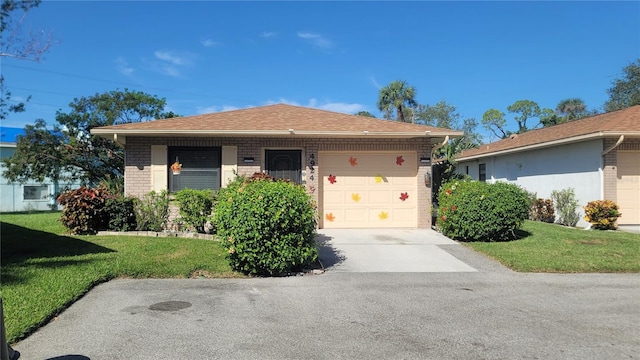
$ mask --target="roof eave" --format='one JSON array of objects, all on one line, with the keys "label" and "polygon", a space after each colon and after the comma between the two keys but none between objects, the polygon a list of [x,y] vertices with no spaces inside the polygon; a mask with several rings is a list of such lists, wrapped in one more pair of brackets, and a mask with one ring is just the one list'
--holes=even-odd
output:
[{"label": "roof eave", "polygon": [[213,136],[220,137],[287,137],[291,136],[304,137],[357,137],[386,138],[404,138],[427,137],[443,137],[448,135],[451,137],[460,137],[464,133],[455,131],[447,132],[417,131],[393,132],[361,131],[299,131],[294,129],[284,130],[139,130],[123,129],[121,130],[96,128],[91,130],[91,133],[111,140],[115,137],[131,136],[152,137],[166,136],[179,137],[209,137]]},{"label": "roof eave", "polygon": [[480,158],[497,156],[520,152],[537,149],[572,143],[606,137],[611,137],[623,135],[633,137],[640,137],[640,132],[636,131],[601,131],[599,132],[593,133],[567,138],[530,145],[508,149],[491,152],[486,152],[469,156],[455,158],[458,162],[478,159]]}]

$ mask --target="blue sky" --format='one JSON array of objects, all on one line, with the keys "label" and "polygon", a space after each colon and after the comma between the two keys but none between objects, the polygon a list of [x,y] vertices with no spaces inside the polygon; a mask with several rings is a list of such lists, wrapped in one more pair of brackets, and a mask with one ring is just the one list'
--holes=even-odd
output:
[{"label": "blue sky", "polygon": [[589,108],[600,108],[607,99],[606,90],[614,79],[622,76],[622,68],[640,57],[640,2],[221,2],[76,2],[45,1],[29,13],[27,21],[32,29],[51,30],[58,41],[41,63],[2,58],[2,74],[16,101],[32,95],[26,112],[12,115],[1,125],[22,127],[38,118],[54,124],[56,110],[68,111],[67,105],[73,98],[125,88],[142,91],[166,98],[169,109],[184,116],[281,102],[349,113],[365,110],[381,117],[376,105],[379,87],[397,79],[405,80],[417,89],[417,102],[424,104],[434,104],[443,99],[456,106],[463,117],[474,117],[479,121],[486,110],[496,108],[506,113],[507,106],[520,99],[535,100],[540,106],[554,108],[560,100],[571,97],[581,97]]}]

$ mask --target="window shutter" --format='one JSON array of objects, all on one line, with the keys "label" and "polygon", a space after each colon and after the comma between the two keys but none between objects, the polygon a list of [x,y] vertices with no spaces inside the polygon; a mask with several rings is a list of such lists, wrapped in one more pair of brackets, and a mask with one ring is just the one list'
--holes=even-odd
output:
[{"label": "window shutter", "polygon": [[227,186],[235,178],[237,171],[237,146],[222,146],[222,187]]},{"label": "window shutter", "polygon": [[168,174],[167,155],[167,145],[151,145],[151,165],[152,187],[153,191],[159,192],[163,190],[167,190],[167,178]]}]

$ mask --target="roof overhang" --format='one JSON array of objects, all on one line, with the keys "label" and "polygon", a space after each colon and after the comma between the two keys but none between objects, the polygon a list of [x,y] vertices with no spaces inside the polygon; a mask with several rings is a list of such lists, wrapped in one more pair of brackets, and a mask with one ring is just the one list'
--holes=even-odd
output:
[{"label": "roof overhang", "polygon": [[441,138],[448,136],[452,138],[463,136],[463,132],[453,131],[441,131],[433,132],[428,130],[420,132],[415,131],[409,132],[381,132],[362,130],[364,131],[310,131],[290,129],[286,130],[197,130],[124,130],[94,128],[90,133],[116,142],[121,145],[126,144],[126,137],[241,137],[263,137],[286,138],[294,137],[309,138],[359,138],[363,137],[372,138],[387,138],[406,139],[423,137],[428,138],[434,137]]},{"label": "roof overhang", "polygon": [[[625,138],[640,138],[640,132],[636,131],[616,131],[614,132],[603,131],[599,132],[593,133],[561,139],[535,144],[528,145],[509,149],[494,151],[496,152],[488,152],[455,158],[458,162],[478,159],[488,157],[498,156],[521,152],[550,147],[567,144],[585,141],[602,138],[625,136]],[[489,147],[492,144],[488,144]]]}]

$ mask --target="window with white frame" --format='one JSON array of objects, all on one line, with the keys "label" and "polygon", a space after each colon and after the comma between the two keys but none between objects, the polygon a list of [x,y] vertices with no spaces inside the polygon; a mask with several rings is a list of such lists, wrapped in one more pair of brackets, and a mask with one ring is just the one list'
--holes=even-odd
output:
[{"label": "window with white frame", "polygon": [[169,182],[169,192],[175,192],[187,188],[197,190],[209,189],[216,190],[220,188],[221,184],[221,151],[219,147],[168,147],[168,165],[176,163],[176,162],[182,165],[179,173],[172,171],[170,165],[168,170]]},{"label": "window with white frame", "polygon": [[23,200],[32,200],[34,201],[39,200],[44,201],[48,200],[50,196],[49,189],[49,185],[25,185],[23,188]]}]

